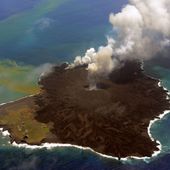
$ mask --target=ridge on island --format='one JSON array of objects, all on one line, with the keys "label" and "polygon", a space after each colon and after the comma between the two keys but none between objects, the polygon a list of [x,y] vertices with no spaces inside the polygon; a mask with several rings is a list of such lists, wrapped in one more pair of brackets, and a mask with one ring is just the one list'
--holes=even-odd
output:
[{"label": "ridge on island", "polygon": [[88,73],[85,66],[78,67],[71,69],[66,69],[67,64],[54,67],[52,72],[46,76],[40,78],[39,84],[41,88],[41,92],[39,94],[6,104],[0,107],[0,125],[11,132],[11,141],[16,141],[17,143],[40,144],[45,142],[52,143],[72,144],[91,148],[95,151],[103,154],[118,157],[137,156],[141,157],[146,156],[151,156],[153,152],[158,150],[156,141],[151,140],[148,133],[148,128],[150,121],[157,117],[165,111],[170,109],[169,100],[166,99],[167,95],[167,91],[157,85],[159,81],[144,74],[144,73],[139,62],[129,61],[125,63],[124,67],[112,72],[107,79],[101,79],[97,85],[97,90],[88,91]]}]

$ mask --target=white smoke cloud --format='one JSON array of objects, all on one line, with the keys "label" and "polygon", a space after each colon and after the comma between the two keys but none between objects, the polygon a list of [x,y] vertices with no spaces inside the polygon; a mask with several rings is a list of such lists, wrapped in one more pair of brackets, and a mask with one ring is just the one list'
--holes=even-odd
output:
[{"label": "white smoke cloud", "polygon": [[120,13],[116,14],[111,14],[109,19],[113,26],[117,31],[118,36],[115,44],[116,48],[114,50],[114,54],[119,56],[123,59],[132,58],[138,58],[142,60],[146,60],[152,58],[155,54],[163,49],[168,43],[170,36],[170,0],[130,0],[130,4],[125,6]]},{"label": "white smoke cloud", "polygon": [[120,65],[121,61],[128,60],[137,59],[142,61],[150,59],[166,47],[170,45],[170,0],[129,0],[129,4],[126,5],[119,13],[115,14],[110,14],[109,21],[113,25],[113,29],[118,35],[114,38],[108,37],[108,45],[104,47],[100,47],[98,51],[96,51],[93,48],[89,49],[83,57],[79,56],[75,58],[74,64],[70,65],[73,66],[71,67],[86,64],[89,76],[90,85],[93,89],[96,83],[100,77],[107,76],[111,71],[115,69]]},{"label": "white smoke cloud", "polygon": [[102,76],[107,76],[112,70],[115,66],[112,58],[113,52],[113,50],[109,45],[105,47],[100,47],[97,53],[94,53],[94,56],[91,63],[89,63],[87,69],[89,74],[88,75],[89,80],[91,89],[95,89],[96,87],[96,83],[98,79]]},{"label": "white smoke cloud", "polygon": [[[83,65],[87,65],[88,75],[88,79],[90,83],[90,89],[96,89],[96,82],[102,77],[107,77],[108,74],[115,68],[117,63],[116,61],[117,60],[112,58],[113,54],[113,50],[111,42],[112,42],[110,38],[110,45],[108,42],[108,45],[103,47],[103,46],[100,47],[97,52],[94,48],[92,48],[88,50],[87,51],[83,57],[79,56],[76,57],[73,64],[70,65],[70,67],[74,67]],[[114,60],[115,60],[115,62],[113,62]]]},{"label": "white smoke cloud", "polygon": [[32,70],[31,70],[29,74],[26,78],[26,81],[30,82],[33,81],[34,78],[37,77],[38,77],[40,82],[41,78],[46,76],[52,72],[54,67],[54,65],[49,63],[46,63],[41,65],[37,67],[36,67]]}]

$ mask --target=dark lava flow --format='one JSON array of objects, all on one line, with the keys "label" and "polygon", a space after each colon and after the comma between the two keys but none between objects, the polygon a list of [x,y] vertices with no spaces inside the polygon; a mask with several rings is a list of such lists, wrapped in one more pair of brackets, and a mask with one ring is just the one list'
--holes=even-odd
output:
[{"label": "dark lava flow", "polygon": [[59,67],[55,67],[53,72],[47,76],[42,78],[39,83],[41,86],[42,90],[41,94],[36,96],[36,103],[39,107],[35,117],[38,121],[46,123],[53,122],[53,127],[52,132],[55,136],[54,138],[46,139],[42,142],[51,142],[72,144],[91,148],[100,153],[117,157],[136,156],[151,156],[154,151],[158,150],[156,141],[153,142],[149,137],[147,129],[151,120],[160,115],[165,110],[169,110],[169,102],[166,98],[166,92],[162,87],[158,87],[158,80],[149,77],[142,72],[139,62],[126,62],[122,68],[111,73],[108,78],[103,79],[97,84],[98,90],[91,91],[87,90],[88,85],[87,72],[86,67],[79,67],[72,69],[64,69],[68,66],[65,64]]}]

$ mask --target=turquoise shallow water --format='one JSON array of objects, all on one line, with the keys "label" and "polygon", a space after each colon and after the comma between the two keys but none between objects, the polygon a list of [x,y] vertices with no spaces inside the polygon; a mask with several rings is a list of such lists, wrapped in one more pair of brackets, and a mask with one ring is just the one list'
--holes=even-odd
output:
[{"label": "turquoise shallow water", "polygon": [[[108,21],[108,16],[111,11],[118,12],[123,4],[127,2],[126,0],[121,0],[117,2],[110,0],[71,0],[63,1],[59,3],[55,0],[48,0],[51,4],[51,6],[47,8],[43,4],[45,1],[38,0],[36,3],[32,1],[28,6],[23,7],[21,2],[20,7],[15,10],[15,16],[9,17],[12,13],[8,13],[8,18],[1,17],[0,26],[0,59],[8,59],[17,61],[18,63],[22,63],[27,67],[28,64],[35,65],[39,65],[48,62],[56,62],[71,61],[75,55],[84,53],[86,49],[92,46],[97,47],[105,43],[105,36],[111,33],[111,27]],[[132,159],[128,161],[124,162],[104,158],[95,154],[90,151],[83,151],[79,149],[71,148],[55,148],[51,150],[44,149],[34,150],[14,147],[9,144],[9,137],[4,137],[0,133],[0,170],[73,170],[170,170],[170,135],[169,131],[170,123],[170,115],[168,115],[154,124],[151,129],[152,134],[154,138],[160,141],[163,147],[162,153],[157,157],[148,162],[141,160],[136,160]],[[152,72],[162,80],[164,86],[170,90],[170,70],[166,68],[153,64],[152,65]],[[1,86],[0,91],[1,99],[14,99],[20,97],[21,93],[16,92],[14,93],[9,90]],[[15,9],[16,7],[9,2],[12,0],[5,0],[11,4],[10,8]],[[0,2],[1,7],[0,10],[2,9],[2,2]],[[24,0],[25,4],[29,3],[25,0]],[[14,0],[18,3],[19,3],[19,0]],[[9,72],[8,74],[13,74]]]},{"label": "turquoise shallow water", "polygon": [[[153,137],[159,139],[160,143],[161,142],[163,146],[163,152],[169,152],[170,150],[170,134],[168,130],[170,127],[170,114],[169,114],[164,117],[164,118],[157,122],[152,126],[152,133]],[[163,68],[159,66],[154,66],[156,67],[153,67],[152,71],[153,71],[158,74],[158,77],[160,77],[162,82],[162,85],[168,89],[170,92],[170,70],[166,68]]]}]

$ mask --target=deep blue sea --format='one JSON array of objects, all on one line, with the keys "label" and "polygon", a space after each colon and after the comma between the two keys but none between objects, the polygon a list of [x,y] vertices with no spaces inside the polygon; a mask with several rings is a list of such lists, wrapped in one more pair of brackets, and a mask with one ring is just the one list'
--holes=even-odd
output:
[{"label": "deep blue sea", "polygon": [[[119,12],[122,6],[126,4],[128,0],[121,0],[117,1],[111,0],[21,0],[0,0],[0,61],[6,59],[17,62],[23,66],[31,65],[35,67],[48,62],[55,63],[60,63],[66,61],[72,61],[75,56],[83,54],[87,48],[93,47],[97,48],[97,47],[106,43],[106,35],[113,35],[111,26],[108,21],[108,17],[111,12]],[[119,161],[112,159],[104,158],[90,151],[85,151],[80,149],[59,147],[51,149],[38,149],[34,150],[23,148],[14,147],[9,144],[9,137],[5,137],[0,134],[0,170],[170,170],[170,114],[152,125],[151,130],[152,135],[155,139],[160,141],[162,145],[162,152],[158,156],[148,160],[129,159],[128,161]],[[170,90],[170,66],[166,63],[170,63],[170,58],[167,58],[156,60],[146,66],[147,72],[153,76],[161,79],[163,85]]]}]

